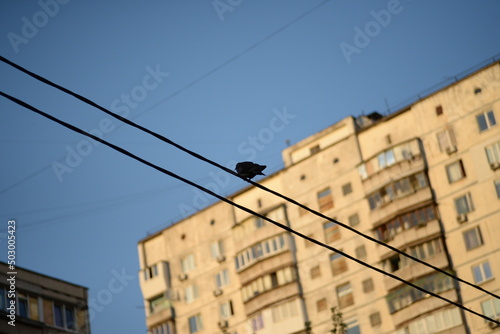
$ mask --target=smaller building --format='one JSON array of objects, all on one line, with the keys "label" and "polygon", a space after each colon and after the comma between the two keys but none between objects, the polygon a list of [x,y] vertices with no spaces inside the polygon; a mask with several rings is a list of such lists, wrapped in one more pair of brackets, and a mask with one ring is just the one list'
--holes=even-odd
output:
[{"label": "smaller building", "polygon": [[5,262],[0,262],[0,318],[0,333],[21,334],[52,334],[69,333],[90,334],[90,328],[88,310],[88,288],[18,267],[11,271]]}]

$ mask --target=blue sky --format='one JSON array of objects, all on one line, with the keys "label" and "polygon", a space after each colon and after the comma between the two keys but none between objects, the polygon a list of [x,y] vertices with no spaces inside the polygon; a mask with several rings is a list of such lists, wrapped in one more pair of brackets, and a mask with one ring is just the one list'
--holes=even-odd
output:
[{"label": "blue sky", "polygon": [[[500,3],[496,1],[451,0],[315,1],[294,0],[268,1],[224,0],[216,1],[93,1],[43,0],[39,2],[1,1],[0,6],[0,55],[224,165],[249,159],[268,165],[268,174],[283,168],[280,150],[346,117],[376,110],[385,113],[430,87],[500,53]],[[145,333],[144,310],[137,277],[138,266],[137,241],[209,203],[213,200],[162,174],[101,145],[94,145],[85,138],[4,99],[0,99],[0,259],[6,261],[5,235],[8,218],[17,220],[18,265],[91,288],[92,333]],[[0,67],[0,89],[74,125],[103,134],[104,138],[172,171],[227,195],[245,186],[243,180],[221,175],[219,171],[103,114],[97,110],[44,85],[2,63]],[[121,291],[109,295],[109,283],[120,276]]]}]

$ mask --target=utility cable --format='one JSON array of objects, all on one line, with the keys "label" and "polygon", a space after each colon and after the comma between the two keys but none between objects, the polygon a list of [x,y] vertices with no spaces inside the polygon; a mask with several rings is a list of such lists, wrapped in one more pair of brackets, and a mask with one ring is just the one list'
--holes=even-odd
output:
[{"label": "utility cable", "polygon": [[148,166],[194,187],[215,197],[220,200],[229,204],[241,210],[263,219],[288,232],[339,254],[368,268],[390,277],[427,294],[442,300],[463,310],[469,312],[482,318],[500,325],[500,321],[488,317],[482,314],[444,297],[435,292],[429,291],[413,283],[360,260],[355,257],[294,230],[290,227],[273,220],[263,215],[234,202],[198,184],[180,176],[168,170],[139,157],[120,147],[102,139],[79,128],[63,121],[36,108],[18,99],[0,91],[0,95],[10,100],[19,105],[36,113],[73,131],[81,134],[100,142],[113,149]]},{"label": "utility cable", "polygon": [[[241,178],[236,172],[195,152],[190,150],[155,132],[112,112],[92,101],[39,75],[36,74],[0,56],[0,60],[38,80],[46,84],[64,92],[82,101],[131,126],[147,133],[191,155],[200,160],[204,161],[233,175]],[[308,207],[300,203],[295,200],[253,181],[242,178],[251,184],[263,190],[281,198],[305,210],[310,212],[319,217],[334,223],[359,235],[368,240],[383,246],[401,255],[441,273],[498,299],[500,299],[500,296],[493,293],[475,284],[469,282],[444,270],[426,262],[416,257],[406,253],[396,248],[362,232],[357,230],[350,226],[327,216]]]}]

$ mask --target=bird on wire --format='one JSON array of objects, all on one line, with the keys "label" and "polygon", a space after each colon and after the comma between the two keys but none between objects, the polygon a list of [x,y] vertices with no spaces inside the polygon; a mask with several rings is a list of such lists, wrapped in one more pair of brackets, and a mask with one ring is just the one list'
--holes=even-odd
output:
[{"label": "bird on wire", "polygon": [[247,161],[245,162],[241,162],[236,164],[236,168],[235,169],[239,176],[245,179],[249,180],[256,176],[257,175],[266,175],[261,172],[268,166],[264,165],[260,165],[252,162]]}]

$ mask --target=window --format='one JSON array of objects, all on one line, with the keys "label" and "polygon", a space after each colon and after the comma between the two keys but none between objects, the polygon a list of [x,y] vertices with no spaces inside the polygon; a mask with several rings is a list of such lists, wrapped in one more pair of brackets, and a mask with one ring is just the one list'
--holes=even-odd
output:
[{"label": "window", "polygon": [[234,314],[232,302],[231,300],[225,302],[220,304],[220,314],[222,319],[226,319],[231,317]]},{"label": "window", "polygon": [[347,263],[344,256],[343,256],[339,253],[334,253],[330,255],[330,261],[332,273],[334,276],[344,272],[347,271],[348,267],[347,268]]},{"label": "window", "polygon": [[285,302],[280,304],[276,306],[271,308],[273,321],[275,323],[283,321],[287,319],[293,318],[297,316],[298,314],[298,309],[296,300],[292,300],[292,301]]},{"label": "window", "polygon": [[236,270],[240,270],[244,267],[246,267],[264,257],[268,257],[275,253],[287,248],[286,235],[282,234],[277,236],[260,242],[238,253],[235,259]]},{"label": "window", "polygon": [[359,216],[356,212],[355,214],[349,216],[348,218],[348,222],[351,227],[356,226],[360,223]]},{"label": "window", "polygon": [[354,304],[353,292],[350,283],[346,283],[336,288],[337,296],[338,300],[338,304],[340,308],[344,308],[350,306]]},{"label": "window", "polygon": [[152,313],[152,314],[167,308],[171,306],[170,300],[168,299],[162,294],[154,298],[149,301],[150,309],[150,313]]},{"label": "window", "polygon": [[496,125],[495,115],[494,114],[492,110],[489,111],[481,114],[477,116],[476,117],[480,132],[482,132]]},{"label": "window", "polygon": [[245,285],[241,288],[243,300],[245,302],[259,295],[264,292],[268,291],[279,286],[285,285],[296,280],[297,275],[295,269],[292,267],[286,267],[275,272],[262,276],[256,278]]},{"label": "window", "polygon": [[181,265],[182,271],[183,273],[187,273],[190,271],[195,269],[196,268],[194,256],[193,254],[190,254],[181,259]]},{"label": "window", "polygon": [[171,325],[167,322],[155,326],[151,328],[151,334],[171,334],[173,331]]},{"label": "window", "polygon": [[197,299],[199,296],[199,291],[197,286],[195,285],[191,285],[185,288],[185,299],[186,303],[190,303]]},{"label": "window", "polygon": [[489,262],[485,262],[478,265],[472,266],[472,270],[474,278],[475,283],[481,283],[486,281],[492,278],[493,277],[490,266]]},{"label": "window", "polygon": [[474,207],[472,202],[472,198],[470,193],[468,193],[464,195],[459,197],[454,200],[457,213],[458,214],[466,214],[474,210]]},{"label": "window", "polygon": [[201,314],[196,314],[195,316],[189,317],[189,319],[188,320],[190,333],[195,333],[203,329],[202,317]]},{"label": "window", "polygon": [[486,153],[489,164],[493,166],[496,162],[496,164],[500,163],[500,142],[498,142],[494,144],[486,147],[485,148]]},{"label": "window", "polygon": [[[403,286],[389,293],[386,297],[390,313],[392,314],[426,297],[427,294],[417,289],[410,289],[406,286]],[[441,273],[434,274],[428,275],[414,281],[413,282],[414,284],[423,288],[428,291],[438,294],[448,290],[453,289],[453,279]]]},{"label": "window", "polygon": [[356,246],[355,252],[356,258],[361,259],[367,258],[366,257],[366,250],[364,245],[362,245],[357,247]]},{"label": "window", "polygon": [[317,312],[319,312],[323,311],[327,309],[327,302],[326,298],[325,298],[318,300],[316,303]]},{"label": "window", "polygon": [[[304,239],[305,248],[308,248],[312,246],[313,245],[315,245],[312,242],[306,239]],[[308,238],[314,239],[314,234],[310,234],[306,236],[310,237]]]},{"label": "window", "polygon": [[352,193],[352,188],[351,183],[348,183],[342,186],[342,192],[344,196],[348,195],[348,194]]},{"label": "window", "polygon": [[[18,299],[18,314],[22,317],[28,317],[28,299],[26,294],[22,293],[18,293],[17,295]],[[63,325],[59,326],[62,327],[62,326]]]},{"label": "window", "polygon": [[53,326],[54,324],[54,320],[53,305],[52,301],[51,301],[44,299],[43,300],[43,308],[44,322],[49,325]]},{"label": "window", "polygon": [[311,279],[313,279],[317,278],[321,276],[321,273],[320,266],[318,265],[310,269],[310,275]]},{"label": "window", "polygon": [[333,197],[332,196],[330,187],[325,189],[317,193],[317,197],[319,208],[320,211],[324,211],[334,207]]},{"label": "window", "polygon": [[466,247],[467,250],[471,250],[483,245],[483,241],[480,230],[479,226],[478,226],[474,228],[463,232],[464,239]]},{"label": "window", "polygon": [[493,298],[493,299],[488,300],[481,303],[481,306],[483,314],[491,318],[495,319],[500,318],[500,299]]},{"label": "window", "polygon": [[433,220],[436,218],[435,214],[434,205],[429,205],[424,207],[414,210],[406,212],[397,216],[388,222],[384,224],[379,226],[375,229],[375,233],[378,239],[382,241],[387,242],[391,240],[398,234],[404,231],[412,228],[418,225],[424,225],[428,222]]},{"label": "window", "polygon": [[230,284],[228,271],[229,270],[225,269],[224,270],[216,274],[215,277],[216,286],[217,288],[221,288]]},{"label": "window", "polygon": [[371,313],[369,317],[371,326],[373,327],[377,326],[381,324],[381,317],[379,312]]},{"label": "window", "polygon": [[347,326],[347,330],[345,334],[359,334],[361,333],[358,322],[357,320],[348,320],[345,322]]},{"label": "window", "polygon": [[144,271],[144,278],[146,281],[153,278],[154,277],[158,276],[158,271],[157,264],[154,265],[150,267],[146,267]]},{"label": "window", "polygon": [[264,323],[262,314],[259,314],[251,318],[252,328],[254,332],[260,330],[264,328]]},{"label": "window", "polygon": [[398,334],[428,334],[433,333],[442,332],[447,329],[452,329],[447,332],[454,332],[452,328],[458,326],[462,323],[461,316],[458,308],[452,308],[437,312],[434,312],[430,315],[421,317],[417,319],[410,322],[407,326],[400,329],[395,332]]},{"label": "window", "polygon": [[494,182],[497,198],[500,199],[500,180],[495,180]]},{"label": "window", "polygon": [[75,316],[74,309],[67,306],[65,306],[65,312],[66,328],[75,330],[76,329]]},{"label": "window", "polygon": [[443,114],[443,107],[441,105],[437,105],[439,106],[436,106],[435,111],[437,116],[439,116]]},{"label": "window", "polygon": [[6,296],[5,289],[2,287],[0,287],[0,310],[4,310],[5,311],[7,307]]},{"label": "window", "polygon": [[332,222],[328,222],[323,225],[323,228],[325,237],[325,241],[326,243],[330,243],[336,240],[340,239],[340,230],[338,224]]},{"label": "window", "polygon": [[392,182],[370,194],[368,198],[369,205],[371,210],[374,210],[393,201],[393,200],[413,193],[428,186],[427,179],[424,173],[421,172]]},{"label": "window", "polygon": [[437,133],[437,141],[441,152],[447,152],[445,153],[456,151],[456,142],[453,129],[449,128],[444,130]]},{"label": "window", "polygon": [[370,278],[362,281],[363,292],[366,293],[370,292],[374,290],[373,280]]},{"label": "window", "polygon": [[214,242],[210,245],[211,251],[211,255],[214,260],[220,256],[224,255],[224,244],[223,240],[219,240]]},{"label": "window", "polygon": [[54,313],[55,325],[59,327],[64,327],[63,316],[63,306],[60,304],[58,304],[54,303]]},{"label": "window", "polygon": [[458,161],[446,166],[446,171],[449,183],[453,183],[466,177],[466,175],[462,160],[458,160]]}]

